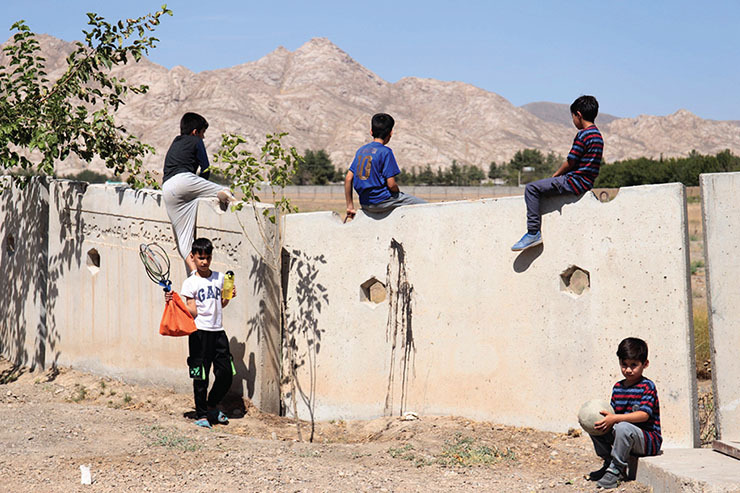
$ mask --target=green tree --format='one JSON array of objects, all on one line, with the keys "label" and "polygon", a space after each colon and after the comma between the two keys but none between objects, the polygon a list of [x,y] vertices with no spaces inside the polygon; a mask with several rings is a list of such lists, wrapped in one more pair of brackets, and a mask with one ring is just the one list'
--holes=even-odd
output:
[{"label": "green tree", "polygon": [[431,164],[427,164],[423,170],[419,173],[418,178],[418,183],[426,185],[431,185],[435,184],[435,175],[431,168]]},{"label": "green tree", "polygon": [[293,184],[302,185],[324,185],[335,180],[336,175],[336,171],[329,156],[325,150],[321,149],[316,151],[310,150],[306,150],[304,155],[297,168],[296,173],[293,178]]},{"label": "green tree", "polygon": [[476,166],[472,165],[465,165],[464,168],[464,180],[466,185],[479,185],[486,177],[485,173],[481,169]]},{"label": "green tree", "polygon": [[505,174],[504,166],[500,167],[496,164],[498,163],[492,161],[489,166],[489,170],[487,176],[491,179],[495,179],[504,178]]},{"label": "green tree", "polygon": [[67,68],[57,80],[48,80],[45,66],[46,61],[40,54],[40,46],[36,36],[22,20],[13,24],[11,30],[15,31],[11,41],[3,49],[7,61],[0,68],[0,165],[7,171],[26,172],[33,168],[40,174],[53,175],[55,163],[73,154],[86,161],[98,155],[116,175],[127,174],[128,181],[136,186],[156,184],[148,172],[144,172],[144,182],[139,179],[142,169],[142,158],[154,149],[127,133],[124,127],[116,123],[114,115],[129,93],[141,94],[148,91],[147,85],[131,85],[124,79],[110,75],[112,67],[141,59],[159,40],[149,35],[160,22],[160,16],[173,14],[164,4],[158,12],[134,19],[109,23],[95,13],[87,13],[89,30],[83,31],[85,42],[75,42],[76,48],[66,59]]},{"label": "green tree", "polygon": [[660,159],[644,158],[630,159],[602,165],[599,176],[595,184],[596,187],[618,188],[618,187],[675,182],[680,182],[687,186],[697,186],[699,182],[699,174],[706,173],[740,171],[740,157],[733,155],[728,149],[718,153],[714,156],[702,155],[695,151],[691,151],[688,156],[681,158]]}]

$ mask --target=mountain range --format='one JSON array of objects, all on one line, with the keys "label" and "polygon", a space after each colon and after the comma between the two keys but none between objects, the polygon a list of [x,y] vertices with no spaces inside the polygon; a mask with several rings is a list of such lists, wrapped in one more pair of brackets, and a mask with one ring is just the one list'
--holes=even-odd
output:
[{"label": "mountain range", "polygon": [[[195,111],[206,117],[210,125],[204,141],[210,156],[218,149],[221,133],[242,133],[257,151],[267,133],[288,132],[285,142],[301,151],[325,149],[337,167],[348,167],[356,149],[370,139],[369,119],[375,112],[390,112],[397,122],[390,144],[402,169],[431,165],[433,169],[449,167],[453,160],[487,169],[491,162],[506,163],[519,149],[534,148],[564,156],[568,151],[576,131],[571,122],[567,105],[543,102],[517,107],[498,94],[462,82],[408,77],[389,83],[360,64],[326,38],[314,38],[293,52],[281,47],[259,59],[229,68],[195,73],[179,65],[169,70],[146,59],[113,70],[130,82],[151,87],[145,95],[131,95],[116,116],[118,122],[156,149],[156,155],[146,157],[145,167],[160,172],[168,146],[179,131],[179,119],[184,112]],[[740,155],[740,126],[737,122],[706,120],[682,109],[668,116],[641,115],[636,118],[621,118],[604,114],[596,119],[606,142],[605,156],[606,162],[636,157],[683,156],[694,150],[707,155],[728,149]],[[47,35],[38,35],[51,81],[65,69],[64,58],[74,49],[72,44]],[[88,168],[104,170],[100,161],[87,164],[71,157],[56,166],[61,174]]]}]

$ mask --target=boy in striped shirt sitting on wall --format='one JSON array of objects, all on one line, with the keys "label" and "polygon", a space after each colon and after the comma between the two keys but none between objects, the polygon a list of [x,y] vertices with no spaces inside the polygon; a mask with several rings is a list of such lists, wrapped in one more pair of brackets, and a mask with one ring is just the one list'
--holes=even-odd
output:
[{"label": "boy in striped shirt sitting on wall", "polygon": [[658,394],[655,384],[643,375],[643,370],[649,366],[647,344],[642,339],[629,337],[620,342],[617,353],[622,374],[625,378],[615,384],[612,391],[611,404],[615,411],[613,414],[602,410],[603,419],[595,423],[595,428],[602,431],[609,430],[606,434],[598,436],[590,435],[595,447],[596,454],[605,461],[602,468],[589,474],[589,479],[598,481],[597,486],[606,489],[616,488],[620,479],[626,477],[627,462],[630,455],[649,456],[658,454],[662,442]]},{"label": "boy in striped shirt sitting on wall", "polygon": [[598,103],[595,97],[586,95],[578,98],[573,102],[570,108],[573,123],[579,131],[575,138],[567,159],[553,175],[553,177],[532,182],[526,185],[524,197],[527,209],[527,231],[518,242],[510,248],[514,251],[520,251],[541,244],[542,240],[540,229],[541,225],[540,198],[548,195],[571,194],[579,195],[592,189],[600,168],[604,144],[601,134],[594,122],[598,113]]}]

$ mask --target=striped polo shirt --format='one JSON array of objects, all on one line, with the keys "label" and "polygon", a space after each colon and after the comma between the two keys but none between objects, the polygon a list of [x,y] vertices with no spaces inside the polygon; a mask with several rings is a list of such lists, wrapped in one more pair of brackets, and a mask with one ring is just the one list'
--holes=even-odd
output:
[{"label": "striped polo shirt", "polygon": [[633,424],[643,430],[645,445],[645,456],[655,455],[659,452],[662,440],[660,421],[659,401],[655,384],[644,376],[641,381],[629,387],[625,387],[625,380],[615,383],[612,391],[611,404],[617,414],[625,414],[638,411],[645,411],[649,417],[647,421]]},{"label": "striped polo shirt", "polygon": [[570,151],[567,158],[574,170],[566,173],[566,178],[573,191],[577,194],[583,193],[593,188],[593,185],[599,173],[602,158],[604,143],[601,133],[595,125],[591,125],[577,133]]}]

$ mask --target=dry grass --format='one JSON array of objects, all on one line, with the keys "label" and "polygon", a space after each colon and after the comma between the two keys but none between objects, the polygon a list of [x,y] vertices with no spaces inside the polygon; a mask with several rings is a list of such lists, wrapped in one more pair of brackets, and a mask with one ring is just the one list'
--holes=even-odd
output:
[{"label": "dry grass", "polygon": [[705,379],[711,378],[711,351],[708,324],[708,317],[706,304],[702,305],[694,305],[693,316],[694,327],[695,349],[697,372],[697,377]]}]

